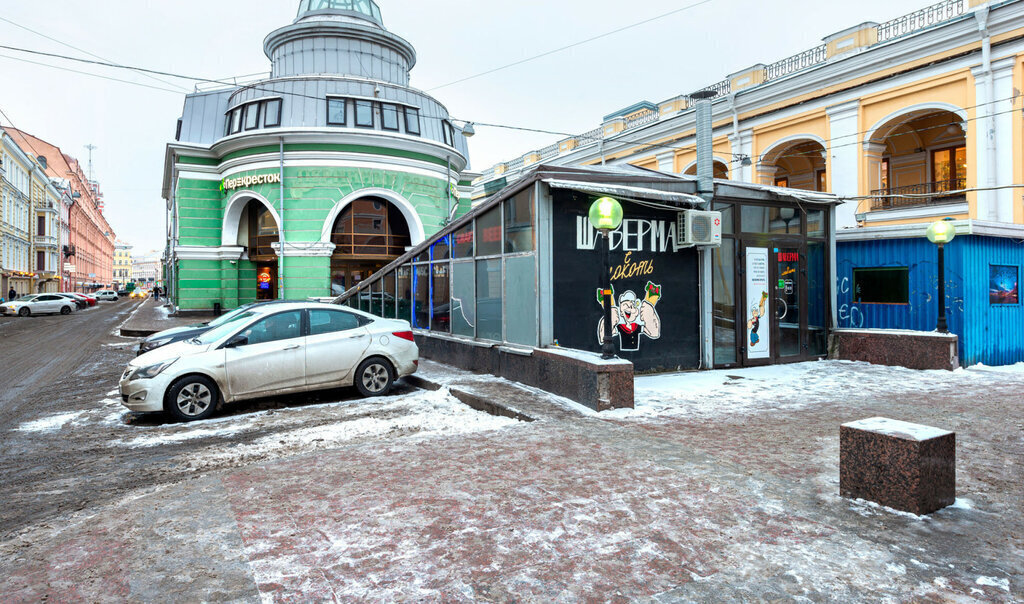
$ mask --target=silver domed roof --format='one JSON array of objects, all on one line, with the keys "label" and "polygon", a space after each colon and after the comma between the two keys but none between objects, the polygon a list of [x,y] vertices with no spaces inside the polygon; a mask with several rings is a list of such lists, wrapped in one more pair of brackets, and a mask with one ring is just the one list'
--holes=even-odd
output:
[{"label": "silver domed roof", "polygon": [[369,21],[383,27],[383,23],[380,10],[375,0],[301,0],[296,22],[311,16],[324,15],[339,15],[353,17]]}]

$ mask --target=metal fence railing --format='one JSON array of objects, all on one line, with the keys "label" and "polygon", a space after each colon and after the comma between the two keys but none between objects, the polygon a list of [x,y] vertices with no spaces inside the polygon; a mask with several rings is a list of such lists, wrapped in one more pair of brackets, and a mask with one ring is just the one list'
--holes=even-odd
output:
[{"label": "metal fence railing", "polygon": [[967,198],[963,191],[966,187],[966,178],[955,178],[934,182],[888,188],[871,191],[871,195],[875,197],[871,206],[873,210],[932,205],[942,203],[949,203],[963,200]]}]

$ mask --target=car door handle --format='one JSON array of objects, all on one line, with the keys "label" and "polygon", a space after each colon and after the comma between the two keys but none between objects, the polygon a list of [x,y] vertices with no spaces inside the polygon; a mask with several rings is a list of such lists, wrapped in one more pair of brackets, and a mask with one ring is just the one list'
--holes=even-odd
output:
[{"label": "car door handle", "polygon": [[300,345],[299,345],[295,344],[297,345],[292,345],[284,348],[283,350],[287,351],[292,350],[299,349],[300,347]]}]

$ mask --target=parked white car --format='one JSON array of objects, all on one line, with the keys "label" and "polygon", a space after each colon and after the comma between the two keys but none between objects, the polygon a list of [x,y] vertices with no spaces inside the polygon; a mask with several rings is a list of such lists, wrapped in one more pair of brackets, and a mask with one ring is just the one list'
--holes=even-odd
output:
[{"label": "parked white car", "polygon": [[418,366],[418,351],[409,322],[383,318],[333,304],[297,302],[256,306],[225,323],[193,339],[169,344],[141,355],[132,360],[122,375],[119,386],[123,404],[134,412],[166,411],[183,422],[209,418],[222,403],[306,391],[355,386],[363,396],[381,396],[388,392],[396,379],[415,373]]},{"label": "parked white car", "polygon": [[110,290],[101,290],[95,293],[95,297],[99,300],[112,301],[118,301],[119,297],[116,291]]},{"label": "parked white car", "polygon": [[42,314],[69,314],[76,310],[76,303],[69,299],[55,294],[37,294],[21,297],[16,300],[0,305],[0,313],[25,317]]}]

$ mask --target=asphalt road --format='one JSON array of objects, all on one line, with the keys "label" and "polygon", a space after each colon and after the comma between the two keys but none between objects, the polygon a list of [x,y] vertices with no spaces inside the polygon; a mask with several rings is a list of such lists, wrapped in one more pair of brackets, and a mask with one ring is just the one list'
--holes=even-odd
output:
[{"label": "asphalt road", "polygon": [[101,302],[96,306],[67,315],[58,315],[0,318],[0,367],[0,430],[6,429],[32,411],[29,406],[38,405],[38,395],[54,384],[59,384],[81,368],[103,341],[111,336],[111,332],[135,310],[140,302],[124,299],[118,302]]},{"label": "asphalt road", "polygon": [[68,514],[95,509],[151,489],[195,479],[210,471],[253,463],[330,446],[330,441],[297,438],[294,434],[312,430],[342,431],[338,426],[370,423],[385,427],[365,434],[357,433],[351,440],[403,436],[388,428],[389,422],[405,424],[422,412],[415,406],[416,389],[399,382],[388,398],[363,400],[351,389],[347,389],[251,401],[228,406],[209,421],[177,424],[164,414],[134,414],[121,405],[116,385],[122,370],[135,355],[138,339],[120,337],[117,330],[138,306],[137,302],[125,300],[66,315],[0,319],[0,484],[0,543],[35,526],[59,524]]}]

